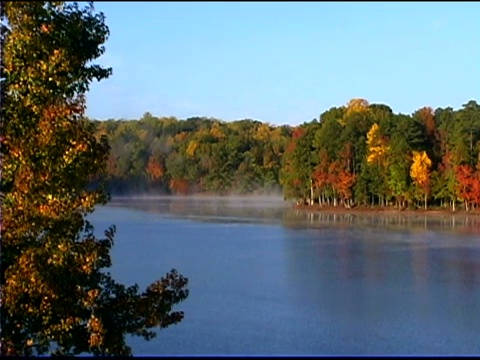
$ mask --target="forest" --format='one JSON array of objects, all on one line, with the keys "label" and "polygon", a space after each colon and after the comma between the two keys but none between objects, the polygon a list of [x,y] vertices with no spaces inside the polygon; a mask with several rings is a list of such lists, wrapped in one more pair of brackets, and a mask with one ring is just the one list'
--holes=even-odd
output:
[{"label": "forest", "polygon": [[253,120],[245,120],[230,122],[198,117],[181,120],[172,117],[166,118],[157,118],[147,113],[139,120],[120,120],[94,121],[97,136],[106,135],[111,147],[107,168],[107,185],[112,194],[186,194],[199,193],[220,194],[275,193],[280,194],[281,190],[279,182],[282,158],[291,137],[291,127],[276,127]]},{"label": "forest", "polygon": [[351,99],[346,105],[328,109],[317,118],[297,126],[277,126],[249,119],[228,122],[211,118],[197,117],[183,120],[172,117],[157,118],[146,112],[140,120],[92,120],[98,138],[105,134],[111,147],[106,176],[108,189],[113,195],[126,194],[191,194],[196,193],[219,194],[279,194],[300,204],[350,207],[375,206],[400,208],[423,208],[474,209],[480,206],[480,106],[472,99],[459,109],[422,107],[411,114],[394,113],[387,104],[370,104],[366,99]]}]

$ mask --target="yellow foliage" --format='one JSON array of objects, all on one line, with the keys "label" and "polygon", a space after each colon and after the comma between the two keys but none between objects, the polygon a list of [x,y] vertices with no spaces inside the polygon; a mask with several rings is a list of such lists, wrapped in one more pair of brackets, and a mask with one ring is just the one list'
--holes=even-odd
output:
[{"label": "yellow foliage", "polygon": [[379,133],[379,125],[375,122],[370,129],[367,134],[367,142],[368,150],[367,161],[368,163],[381,162],[384,158],[387,152],[389,147],[385,145],[383,140],[379,136],[378,131]]},{"label": "yellow foliage", "polygon": [[363,112],[368,112],[368,108],[369,104],[367,100],[360,98],[356,98],[352,99],[348,102],[345,115],[348,116],[354,113]]},{"label": "yellow foliage", "polygon": [[210,130],[210,134],[214,137],[218,139],[221,139],[225,137],[225,133],[224,135],[221,129],[220,130],[220,126],[218,123],[214,123],[211,129]]},{"label": "yellow foliage", "polygon": [[186,154],[191,157],[194,157],[196,149],[198,148],[199,144],[197,141],[193,140],[191,141],[190,141],[188,145],[186,150]]},{"label": "yellow foliage", "polygon": [[66,150],[63,156],[63,158],[66,164],[67,165],[73,162],[76,156],[78,156],[80,152],[85,152],[88,148],[86,144],[82,143],[77,144],[75,145],[75,142],[71,144],[75,146],[74,148],[70,148]]},{"label": "yellow foliage", "polygon": [[257,131],[254,136],[254,139],[258,141],[268,141],[270,138],[270,129],[269,125],[265,124],[262,124],[258,127]]},{"label": "yellow foliage", "polygon": [[419,152],[413,150],[413,162],[410,171],[410,175],[415,182],[422,187],[428,184],[429,178],[429,171],[432,163],[425,151]]},{"label": "yellow foliage", "polygon": [[92,347],[96,347],[102,345],[103,341],[102,334],[103,336],[103,327],[101,322],[98,318],[93,315],[92,315],[87,325],[88,327],[91,331],[89,345]]}]

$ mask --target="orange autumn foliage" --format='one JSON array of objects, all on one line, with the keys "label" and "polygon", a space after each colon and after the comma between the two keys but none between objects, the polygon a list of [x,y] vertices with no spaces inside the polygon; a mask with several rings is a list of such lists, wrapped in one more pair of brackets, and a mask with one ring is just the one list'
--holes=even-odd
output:
[{"label": "orange autumn foliage", "polygon": [[189,188],[189,182],[183,179],[171,179],[169,183],[171,189],[176,193],[184,195],[188,194]]},{"label": "orange autumn foliage", "polygon": [[151,181],[156,181],[162,178],[165,172],[164,166],[157,160],[152,156],[150,156],[147,166],[146,170],[150,177]]}]

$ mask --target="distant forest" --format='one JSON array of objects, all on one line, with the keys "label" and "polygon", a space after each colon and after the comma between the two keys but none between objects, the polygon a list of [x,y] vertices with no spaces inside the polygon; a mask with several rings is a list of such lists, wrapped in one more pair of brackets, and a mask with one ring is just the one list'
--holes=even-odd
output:
[{"label": "distant forest", "polygon": [[480,106],[472,99],[459,109],[423,107],[410,115],[394,113],[389,106],[382,104],[369,104],[365,99],[352,99],[347,105],[328,109],[318,118],[298,126],[276,126],[249,119],[228,122],[211,118],[197,117],[181,120],[173,117],[159,118],[147,113],[139,120],[92,120],[98,137],[105,135],[112,146],[106,175],[108,189],[114,195],[145,194],[280,194],[299,203],[350,207],[379,205],[406,208],[434,206],[455,209],[461,207],[467,210],[480,206]]}]

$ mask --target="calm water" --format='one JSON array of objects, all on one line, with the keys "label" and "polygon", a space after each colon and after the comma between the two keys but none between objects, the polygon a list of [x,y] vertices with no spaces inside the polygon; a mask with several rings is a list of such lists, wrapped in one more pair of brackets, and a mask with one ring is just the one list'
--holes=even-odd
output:
[{"label": "calm water", "polygon": [[94,212],[91,217],[99,234],[111,223],[117,226],[116,243],[112,253],[114,265],[111,271],[116,279],[128,285],[136,283],[144,287],[173,268],[189,278],[190,297],[176,308],[185,310],[186,316],[180,324],[160,331],[157,338],[149,342],[134,338],[130,340],[135,355],[202,354],[348,354],[480,354],[480,219],[448,216],[435,218],[389,216],[313,215],[297,212],[278,201],[174,199],[117,201]]}]

